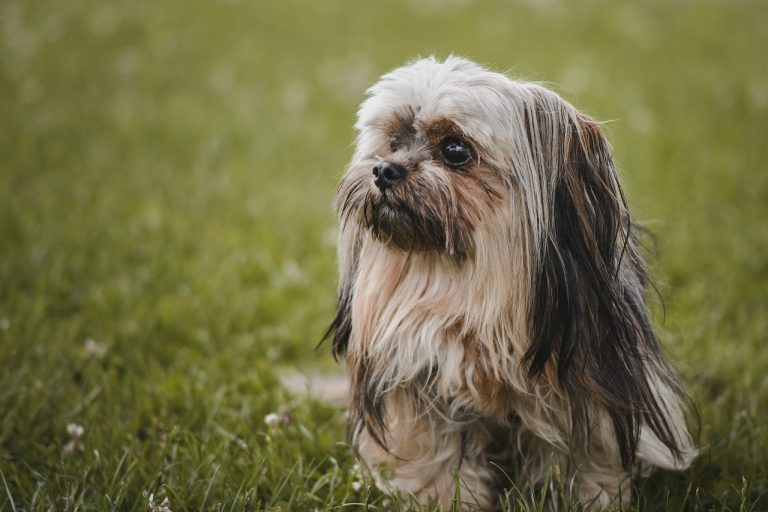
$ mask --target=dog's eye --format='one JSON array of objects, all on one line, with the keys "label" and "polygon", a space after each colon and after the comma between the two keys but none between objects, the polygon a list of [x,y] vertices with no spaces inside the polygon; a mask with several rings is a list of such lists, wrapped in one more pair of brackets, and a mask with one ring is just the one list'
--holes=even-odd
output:
[{"label": "dog's eye", "polygon": [[472,161],[472,155],[469,146],[462,141],[456,138],[451,137],[444,140],[441,145],[441,151],[443,159],[450,165],[454,167],[464,166]]},{"label": "dog's eye", "polygon": [[391,152],[395,152],[399,150],[401,146],[401,142],[400,137],[396,134],[391,134],[390,137],[389,143]]}]

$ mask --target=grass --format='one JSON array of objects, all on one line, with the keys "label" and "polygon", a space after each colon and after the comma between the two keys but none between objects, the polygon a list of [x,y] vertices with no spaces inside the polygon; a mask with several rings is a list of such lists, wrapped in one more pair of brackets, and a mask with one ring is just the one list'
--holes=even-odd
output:
[{"label": "grass", "polygon": [[[167,498],[172,510],[308,510],[405,508],[359,475],[345,440],[343,412],[322,403],[289,396],[278,384],[276,368],[334,369],[328,348],[314,349],[333,312],[335,280],[334,222],[329,199],[351,151],[353,114],[366,86],[381,73],[419,54],[462,54],[519,76],[547,81],[585,111],[606,120],[633,210],[658,234],[660,256],[655,272],[666,306],[655,314],[665,347],[681,369],[699,408],[701,456],[687,473],[658,472],[637,483],[635,507],[642,510],[768,510],[768,285],[768,148],[767,4],[758,1],[538,2],[298,2],[149,2],[2,0],[0,10],[0,510],[145,510]],[[540,496],[513,490],[508,510],[545,508]],[[67,432],[68,423],[83,426],[80,439]],[[269,427],[263,418],[278,413],[279,421]]]}]

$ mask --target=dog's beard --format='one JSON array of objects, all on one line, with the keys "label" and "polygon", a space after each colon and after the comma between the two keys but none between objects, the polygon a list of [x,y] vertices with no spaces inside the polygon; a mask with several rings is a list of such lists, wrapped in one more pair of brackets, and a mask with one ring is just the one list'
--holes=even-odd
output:
[{"label": "dog's beard", "polygon": [[463,260],[473,249],[473,226],[468,216],[469,209],[461,205],[449,179],[428,169],[419,170],[405,182],[381,192],[373,184],[366,165],[357,172],[352,172],[341,182],[337,195],[337,206],[343,220],[354,220],[368,230],[375,240],[390,247],[407,252],[434,252],[448,255]]},{"label": "dog's beard", "polygon": [[382,193],[371,191],[367,195],[363,210],[363,219],[366,226],[374,237],[381,242],[408,252],[433,250],[442,251],[446,249],[446,229],[439,220],[429,216],[429,212],[414,206],[411,201],[405,198],[402,191],[387,190]]}]

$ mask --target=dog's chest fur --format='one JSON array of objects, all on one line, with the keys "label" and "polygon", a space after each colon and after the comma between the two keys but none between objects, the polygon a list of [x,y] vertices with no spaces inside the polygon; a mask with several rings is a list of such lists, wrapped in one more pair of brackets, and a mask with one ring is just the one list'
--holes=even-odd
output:
[{"label": "dog's chest fur", "polygon": [[[451,409],[477,413],[483,416],[507,416],[515,401],[514,383],[526,381],[516,375],[520,360],[509,340],[515,336],[512,313],[498,298],[509,291],[498,289],[503,284],[484,281],[472,273],[471,265],[460,265],[439,255],[407,254],[389,249],[382,244],[364,244],[351,304],[352,334],[349,349],[350,362],[366,360],[366,368],[375,368],[377,374],[371,382],[377,394],[382,396],[396,389],[415,388],[451,405]],[[501,394],[509,395],[499,400]],[[505,321],[497,321],[504,315]]]}]

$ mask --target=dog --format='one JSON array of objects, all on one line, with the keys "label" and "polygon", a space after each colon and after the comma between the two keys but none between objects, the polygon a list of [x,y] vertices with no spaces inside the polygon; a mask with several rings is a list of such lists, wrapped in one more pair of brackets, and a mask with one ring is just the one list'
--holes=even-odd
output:
[{"label": "dog", "polygon": [[587,500],[596,509],[630,501],[632,476],[646,474],[654,467],[679,470],[688,467],[697,453],[686,425],[689,402],[675,372],[662,355],[646,306],[647,269],[639,247],[639,228],[630,217],[608,143],[598,123],[543,86],[514,80],[454,55],[442,61],[430,56],[389,72],[370,88],[357,114],[355,153],[338,187],[334,203],[340,224],[338,252],[340,270],[337,312],[329,330],[336,358],[345,360],[349,376],[349,441],[381,486],[423,503],[434,501],[446,511],[460,494],[463,508],[498,508],[510,473],[523,489],[540,486],[553,475],[573,488],[569,499]]}]

